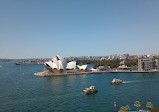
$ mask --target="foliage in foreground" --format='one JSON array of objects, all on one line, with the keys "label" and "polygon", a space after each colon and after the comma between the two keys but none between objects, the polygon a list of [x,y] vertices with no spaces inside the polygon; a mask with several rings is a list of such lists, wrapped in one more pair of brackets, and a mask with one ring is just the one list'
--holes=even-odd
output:
[{"label": "foliage in foreground", "polygon": [[137,112],[140,106],[141,108],[141,105],[139,101],[135,101],[134,106],[138,107],[137,108]]},{"label": "foliage in foreground", "polygon": [[147,102],[146,107],[150,109],[149,110],[153,108],[153,104],[151,102]]},{"label": "foliage in foreground", "polygon": [[[149,108],[150,112],[159,112],[159,107],[154,108],[156,109],[151,109],[153,108],[153,104],[151,102],[147,102],[146,107]],[[121,107],[118,112],[128,112],[130,110],[130,106],[127,105],[127,106],[124,107],[124,106]],[[139,108],[140,106],[141,108],[141,105],[139,101],[135,101],[134,106],[137,107],[137,112],[138,112]]]},{"label": "foliage in foreground", "polygon": [[126,107],[122,106],[118,112],[125,112],[130,110],[130,106],[126,105]]},{"label": "foliage in foreground", "polygon": [[159,112],[159,107],[155,107],[157,108],[151,110],[151,112]]}]

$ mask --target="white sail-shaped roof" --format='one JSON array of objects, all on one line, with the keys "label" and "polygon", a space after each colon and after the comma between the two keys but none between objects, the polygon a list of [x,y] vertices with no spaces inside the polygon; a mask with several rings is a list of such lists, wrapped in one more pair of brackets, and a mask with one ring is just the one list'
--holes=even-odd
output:
[{"label": "white sail-shaped roof", "polygon": [[61,57],[62,56],[57,55],[56,57],[60,65],[60,68],[58,69],[64,69],[65,71],[67,64],[66,60]]},{"label": "white sail-shaped roof", "polygon": [[78,68],[82,70],[86,70],[86,67],[89,65],[80,65],[82,66],[77,65]]},{"label": "white sail-shaped roof", "polygon": [[72,61],[72,62],[67,63],[67,65],[66,69],[75,69],[76,67],[76,61]]},{"label": "white sail-shaped roof", "polygon": [[53,59],[52,60],[57,69],[59,70],[60,66],[57,60],[57,58],[53,57]]},{"label": "white sail-shaped roof", "polygon": [[58,71],[58,67],[57,64],[53,62],[53,66],[52,69],[57,69]]},{"label": "white sail-shaped roof", "polygon": [[53,69],[61,70],[62,68],[62,70],[69,69],[75,69],[76,67],[76,62],[74,61],[67,63],[65,59],[58,55],[52,59],[48,62],[43,63],[47,66],[48,66]]},{"label": "white sail-shaped roof", "polygon": [[49,62],[48,62],[43,63],[51,68],[53,68],[53,62],[50,60]]}]

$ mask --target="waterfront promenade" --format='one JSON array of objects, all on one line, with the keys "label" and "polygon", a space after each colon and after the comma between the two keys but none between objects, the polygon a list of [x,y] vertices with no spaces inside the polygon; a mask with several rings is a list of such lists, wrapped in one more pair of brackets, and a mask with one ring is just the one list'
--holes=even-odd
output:
[{"label": "waterfront promenade", "polygon": [[65,70],[61,72],[56,71],[58,72],[50,72],[49,70],[45,70],[41,72],[34,73],[35,76],[51,76],[66,75],[72,75],[87,74],[93,74],[108,73],[150,73],[159,72],[157,71],[145,71],[131,70],[133,71],[127,70],[116,70],[102,71],[98,71],[84,70]]}]

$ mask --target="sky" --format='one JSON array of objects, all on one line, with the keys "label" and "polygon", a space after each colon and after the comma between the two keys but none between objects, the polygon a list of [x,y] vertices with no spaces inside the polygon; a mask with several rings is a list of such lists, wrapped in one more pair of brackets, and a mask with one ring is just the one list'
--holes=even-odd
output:
[{"label": "sky", "polygon": [[159,54],[159,0],[0,0],[0,58],[50,58],[58,54],[64,57],[73,56],[105,56],[115,54],[125,54],[125,53],[141,55],[144,54]]}]

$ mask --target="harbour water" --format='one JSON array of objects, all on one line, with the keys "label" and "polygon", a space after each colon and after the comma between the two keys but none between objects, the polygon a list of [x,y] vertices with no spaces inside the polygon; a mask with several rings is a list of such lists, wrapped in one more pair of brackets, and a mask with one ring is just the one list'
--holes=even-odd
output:
[{"label": "harbour water", "polygon": [[[141,101],[141,109],[146,109],[146,102],[152,102],[155,107],[159,106],[159,73],[113,73],[93,74],[85,75],[87,74],[77,75],[60,76],[50,77],[37,77],[33,75],[33,73],[42,71],[44,69],[44,65],[16,65],[10,62],[11,63],[0,63],[0,112],[113,112],[113,106],[115,101],[118,107],[129,105],[133,111],[136,109],[133,105],[135,101]],[[90,86],[93,85],[98,89],[98,93],[87,95],[83,94],[82,90]],[[110,84],[113,78],[118,78],[124,81],[124,83],[116,86]]]}]

